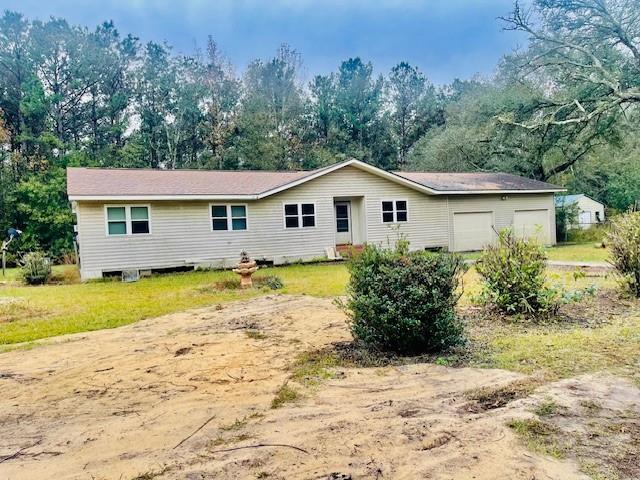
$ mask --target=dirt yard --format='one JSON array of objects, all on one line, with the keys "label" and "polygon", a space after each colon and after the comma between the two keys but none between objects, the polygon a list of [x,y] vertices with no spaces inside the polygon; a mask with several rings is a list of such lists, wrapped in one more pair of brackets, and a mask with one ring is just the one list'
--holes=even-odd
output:
[{"label": "dirt yard", "polygon": [[481,402],[468,393],[530,381],[521,375],[501,370],[453,368],[428,364],[372,368],[339,368],[317,387],[307,387],[303,398],[273,410],[273,399],[291,377],[291,365],[300,354],[350,339],[343,316],[330,300],[301,296],[269,296],[249,301],[173,314],[119,328],[50,339],[30,350],[17,350],[0,355],[0,479],[202,479],[206,478],[239,479],[559,479],[566,480],[587,478],[574,460],[553,458],[554,446],[530,437],[529,444],[515,433],[514,421],[525,425],[543,405],[558,422],[569,422],[576,432],[563,440],[573,442],[578,434],[589,435],[594,422],[602,418],[631,419],[613,434],[622,443],[640,415],[640,390],[627,381],[606,375],[585,376],[541,386],[519,398]]}]

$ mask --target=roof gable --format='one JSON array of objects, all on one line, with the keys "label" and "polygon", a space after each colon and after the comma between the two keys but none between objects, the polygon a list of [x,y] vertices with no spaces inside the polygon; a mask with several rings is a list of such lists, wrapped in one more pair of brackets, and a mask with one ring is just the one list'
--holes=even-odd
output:
[{"label": "roof gable", "polygon": [[603,203],[588,196],[584,194],[571,194],[569,195],[559,195],[555,197],[555,205],[560,207],[570,205],[578,202],[583,199],[585,199],[591,202],[595,203],[604,207]]}]

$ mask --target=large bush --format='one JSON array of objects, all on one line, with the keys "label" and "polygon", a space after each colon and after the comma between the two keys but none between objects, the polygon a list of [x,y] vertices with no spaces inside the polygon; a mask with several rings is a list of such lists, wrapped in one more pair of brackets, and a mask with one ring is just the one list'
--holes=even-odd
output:
[{"label": "large bush", "polygon": [[21,276],[24,282],[29,285],[45,284],[51,274],[51,263],[44,253],[40,252],[31,252],[24,255],[20,261],[21,269]]},{"label": "large bush", "polygon": [[621,276],[624,284],[634,296],[640,297],[640,212],[630,212],[613,218],[610,230],[607,236],[607,242],[610,249],[610,261]]},{"label": "large bush", "polygon": [[528,239],[517,237],[511,229],[504,229],[499,233],[498,240],[495,244],[486,247],[476,265],[476,269],[482,278],[483,282],[483,288],[480,298],[485,303],[494,306],[504,313],[512,314],[523,313],[529,314],[552,313],[558,308],[558,290],[545,285],[546,254],[543,247],[534,239]]},{"label": "large bush", "polygon": [[465,266],[458,255],[421,252],[407,252],[404,243],[400,242],[398,248],[394,250],[368,245],[349,265],[351,276],[348,286],[348,299],[345,304],[350,320],[351,331],[355,338],[377,348],[402,353],[418,353],[442,350],[459,342],[461,335],[461,326],[457,320],[454,308],[459,297],[458,287]]}]

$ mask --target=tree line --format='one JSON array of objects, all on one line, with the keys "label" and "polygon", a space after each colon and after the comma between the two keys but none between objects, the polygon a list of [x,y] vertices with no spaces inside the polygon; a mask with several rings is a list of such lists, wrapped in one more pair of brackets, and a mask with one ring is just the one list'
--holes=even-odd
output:
[{"label": "tree line", "polygon": [[211,37],[203,50],[190,55],[175,54],[167,43],[142,42],[132,34],[122,35],[111,21],[92,29],[70,24],[63,19],[29,20],[18,12],[6,11],[0,19],[0,144],[0,227],[16,226],[25,230],[23,248],[44,248],[56,257],[70,249],[73,219],[65,194],[65,166],[237,169],[310,169],[353,157],[386,169],[418,169],[444,171],[505,171],[562,184],[621,209],[633,204],[639,196],[640,163],[637,106],[640,101],[640,8],[635,0],[536,0],[525,8],[519,4],[495,26],[525,32],[529,39],[525,48],[504,57],[490,78],[457,79],[447,85],[434,86],[422,70],[402,60],[385,74],[375,73],[372,63],[360,58],[345,59],[332,73],[302,81],[303,55],[284,43],[271,58],[254,60],[238,74]]}]

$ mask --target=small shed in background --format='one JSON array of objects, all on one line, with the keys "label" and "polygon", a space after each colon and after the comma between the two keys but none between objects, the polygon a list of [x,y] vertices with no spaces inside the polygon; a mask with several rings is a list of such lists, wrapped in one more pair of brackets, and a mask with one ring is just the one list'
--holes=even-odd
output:
[{"label": "small shed in background", "polygon": [[572,195],[559,195],[555,197],[555,204],[556,208],[568,207],[573,204],[577,204],[578,208],[578,214],[577,225],[571,225],[572,228],[578,228],[587,229],[605,221],[605,205],[583,194],[574,194]]}]

